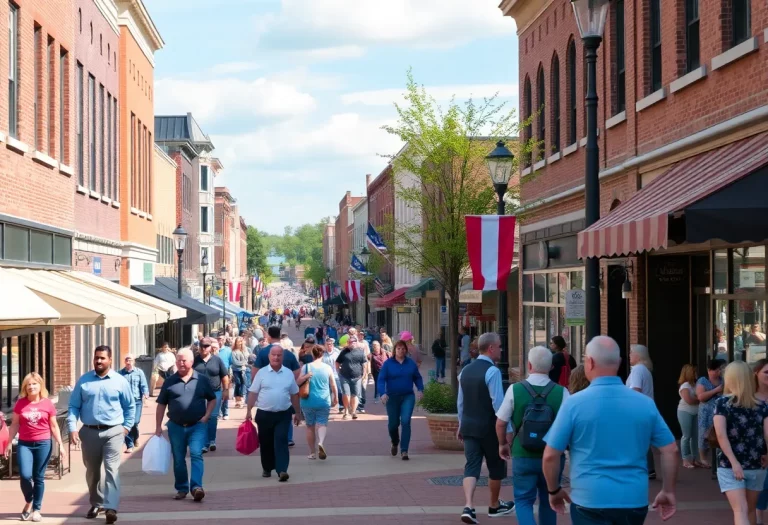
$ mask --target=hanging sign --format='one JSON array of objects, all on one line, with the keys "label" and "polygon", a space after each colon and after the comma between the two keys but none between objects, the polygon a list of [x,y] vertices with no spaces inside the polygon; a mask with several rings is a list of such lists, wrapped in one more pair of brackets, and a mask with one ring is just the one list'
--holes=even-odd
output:
[{"label": "hanging sign", "polygon": [[579,289],[575,289],[566,291],[565,318],[565,322],[567,326],[581,326],[585,325],[586,317],[586,296],[584,291]]}]

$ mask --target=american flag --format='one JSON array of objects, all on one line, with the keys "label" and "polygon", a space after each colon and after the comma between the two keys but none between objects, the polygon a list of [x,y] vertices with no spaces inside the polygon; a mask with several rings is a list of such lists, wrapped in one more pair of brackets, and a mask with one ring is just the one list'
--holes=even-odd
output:
[{"label": "american flag", "polygon": [[262,293],[264,289],[264,283],[258,277],[254,277],[253,280],[253,289],[254,289],[256,293]]},{"label": "american flag", "polygon": [[382,297],[385,295],[386,287],[382,281],[377,277],[375,278],[374,279],[374,284],[378,292]]}]

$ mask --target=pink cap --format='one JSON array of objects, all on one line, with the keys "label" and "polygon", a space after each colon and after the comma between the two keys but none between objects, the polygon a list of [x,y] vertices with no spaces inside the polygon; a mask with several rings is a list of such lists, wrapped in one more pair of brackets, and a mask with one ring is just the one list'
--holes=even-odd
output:
[{"label": "pink cap", "polygon": [[400,333],[399,338],[401,340],[407,341],[411,341],[413,338],[413,336],[410,331],[404,331]]}]

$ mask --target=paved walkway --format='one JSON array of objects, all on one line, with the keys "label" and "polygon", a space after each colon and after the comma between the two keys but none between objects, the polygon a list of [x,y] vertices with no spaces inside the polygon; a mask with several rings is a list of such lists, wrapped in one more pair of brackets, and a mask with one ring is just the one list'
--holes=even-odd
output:
[{"label": "paved walkway", "polygon": [[[154,430],[154,398],[144,412],[141,424],[141,443],[135,453],[125,456],[121,470],[122,496],[118,524],[134,524],[152,522],[195,524],[209,524],[213,518],[220,523],[246,519],[262,524],[285,524],[285,519],[306,520],[312,525],[422,524],[457,523],[463,502],[462,487],[433,484],[432,478],[462,475],[463,454],[441,452],[432,446],[423,412],[414,413],[410,462],[390,457],[386,420],[382,405],[373,403],[372,386],[369,386],[368,413],[355,420],[342,421],[337,414],[332,417],[327,438],[328,461],[308,460],[303,425],[296,430],[288,483],[278,483],[275,477],[262,479],[258,453],[250,457],[240,456],[234,449],[236,430],[244,416],[244,410],[230,409],[231,420],[219,422],[218,451],[205,455],[205,499],[202,504],[170,499],[174,493],[172,476],[153,477],[141,473],[141,448]],[[706,471],[681,469],[679,487],[679,513],[670,523],[706,525],[724,525],[732,519],[727,504]],[[43,512],[46,523],[103,523],[103,515],[93,522],[82,518],[89,507],[80,452],[72,451],[72,473],[59,480],[47,481]],[[23,503],[16,479],[0,482],[0,524],[15,523]],[[478,517],[483,524],[491,521],[485,514],[489,496],[487,488],[480,487],[476,495]],[[296,344],[304,340],[293,327],[284,326]],[[656,525],[662,522],[653,511],[645,523]],[[503,487],[502,498],[511,499],[511,487]],[[514,516],[494,521],[516,525]],[[651,484],[651,495],[660,489],[660,481]],[[570,524],[570,518],[559,517],[558,524]],[[432,363],[425,358],[424,368]]]}]

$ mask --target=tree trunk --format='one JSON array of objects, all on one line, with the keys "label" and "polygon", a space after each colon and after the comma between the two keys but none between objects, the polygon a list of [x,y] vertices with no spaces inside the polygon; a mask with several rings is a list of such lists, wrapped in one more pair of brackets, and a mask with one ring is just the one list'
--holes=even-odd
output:
[{"label": "tree trunk", "polygon": [[458,285],[449,291],[451,297],[448,310],[449,314],[450,349],[451,361],[450,365],[451,383],[454,396],[458,396],[458,370],[459,350],[457,339],[459,331],[458,321],[459,313],[459,305],[458,300],[459,292]]}]

